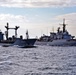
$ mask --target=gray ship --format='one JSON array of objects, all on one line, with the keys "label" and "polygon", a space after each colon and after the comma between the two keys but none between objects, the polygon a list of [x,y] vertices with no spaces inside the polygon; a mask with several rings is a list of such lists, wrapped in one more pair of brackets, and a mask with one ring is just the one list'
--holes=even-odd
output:
[{"label": "gray ship", "polygon": [[50,36],[46,36],[46,35],[40,37],[39,41],[36,42],[36,44],[44,45],[57,46],[76,46],[76,41],[75,36],[73,36],[70,34],[69,33],[66,29],[65,19],[63,19],[63,25],[62,23],[63,27],[63,30],[60,30],[60,26],[59,28],[58,26],[57,33],[54,32],[50,32]]}]

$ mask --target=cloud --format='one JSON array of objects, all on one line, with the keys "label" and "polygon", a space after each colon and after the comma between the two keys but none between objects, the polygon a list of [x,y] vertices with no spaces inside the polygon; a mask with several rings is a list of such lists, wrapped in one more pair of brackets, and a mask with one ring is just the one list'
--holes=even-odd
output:
[{"label": "cloud", "polygon": [[[39,21],[40,20],[36,21],[36,20],[38,16],[39,15],[32,16],[34,17],[28,17],[25,15],[21,16],[23,15],[19,15],[7,14],[0,14],[0,25],[3,25],[7,23],[7,21],[10,25],[12,27],[16,25],[20,26],[20,28],[27,29],[29,28],[30,29],[40,28],[42,24],[43,26],[44,24],[43,20]],[[45,21],[45,23],[46,23],[46,22]]]},{"label": "cloud", "polygon": [[27,21],[26,16],[17,15],[9,14],[0,14],[0,21],[4,21],[15,22],[28,22],[28,19]]},{"label": "cloud", "polygon": [[76,6],[76,0],[0,0],[0,6],[11,7],[63,7],[72,6]]}]

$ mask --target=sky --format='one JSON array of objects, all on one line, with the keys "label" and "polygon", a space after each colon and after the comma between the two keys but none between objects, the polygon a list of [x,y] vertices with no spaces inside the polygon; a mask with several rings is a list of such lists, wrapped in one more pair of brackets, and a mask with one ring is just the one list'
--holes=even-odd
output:
[{"label": "sky", "polygon": [[[64,23],[63,22],[64,17],[65,19],[65,21],[67,25],[66,28],[69,32],[71,34],[75,36],[76,36],[76,0],[0,0],[0,28],[3,33],[5,33],[6,29],[5,28],[5,24],[6,26],[7,22],[9,23],[9,27],[21,26],[20,27],[18,30],[18,38],[21,35],[23,35],[24,39],[26,36],[26,30],[28,30],[30,38],[39,37],[43,35],[43,34],[48,35],[50,35],[50,32],[54,32],[52,31],[56,32],[58,27],[60,27],[62,30],[62,26],[60,24]],[[14,30],[9,30],[9,37],[15,34]]]}]

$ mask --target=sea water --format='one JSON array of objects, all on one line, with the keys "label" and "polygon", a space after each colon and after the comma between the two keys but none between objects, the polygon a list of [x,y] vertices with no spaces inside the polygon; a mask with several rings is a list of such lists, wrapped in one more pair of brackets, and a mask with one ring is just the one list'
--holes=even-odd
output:
[{"label": "sea water", "polygon": [[67,46],[69,47],[63,47],[43,46],[37,45],[36,47],[32,48],[25,48],[9,47],[0,47],[0,75],[76,75],[76,47],[72,46],[72,47]]}]

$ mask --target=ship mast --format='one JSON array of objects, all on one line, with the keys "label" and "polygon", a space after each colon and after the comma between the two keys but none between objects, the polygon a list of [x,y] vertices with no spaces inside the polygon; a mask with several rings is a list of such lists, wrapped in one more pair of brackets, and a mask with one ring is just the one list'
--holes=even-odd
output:
[{"label": "ship mast", "polygon": [[15,31],[15,36],[17,39],[17,31],[19,27],[20,26],[15,26],[15,28],[9,28],[9,23],[6,24],[8,25],[4,27],[7,29],[6,34],[6,38],[8,41],[8,33],[9,35],[8,30],[10,29],[14,29]]},{"label": "ship mast", "polygon": [[28,29],[26,32],[26,39],[29,39]]},{"label": "ship mast", "polygon": [[66,30],[66,25],[68,24],[65,24],[65,19],[63,19],[63,24],[60,25],[63,25],[63,34]]}]

